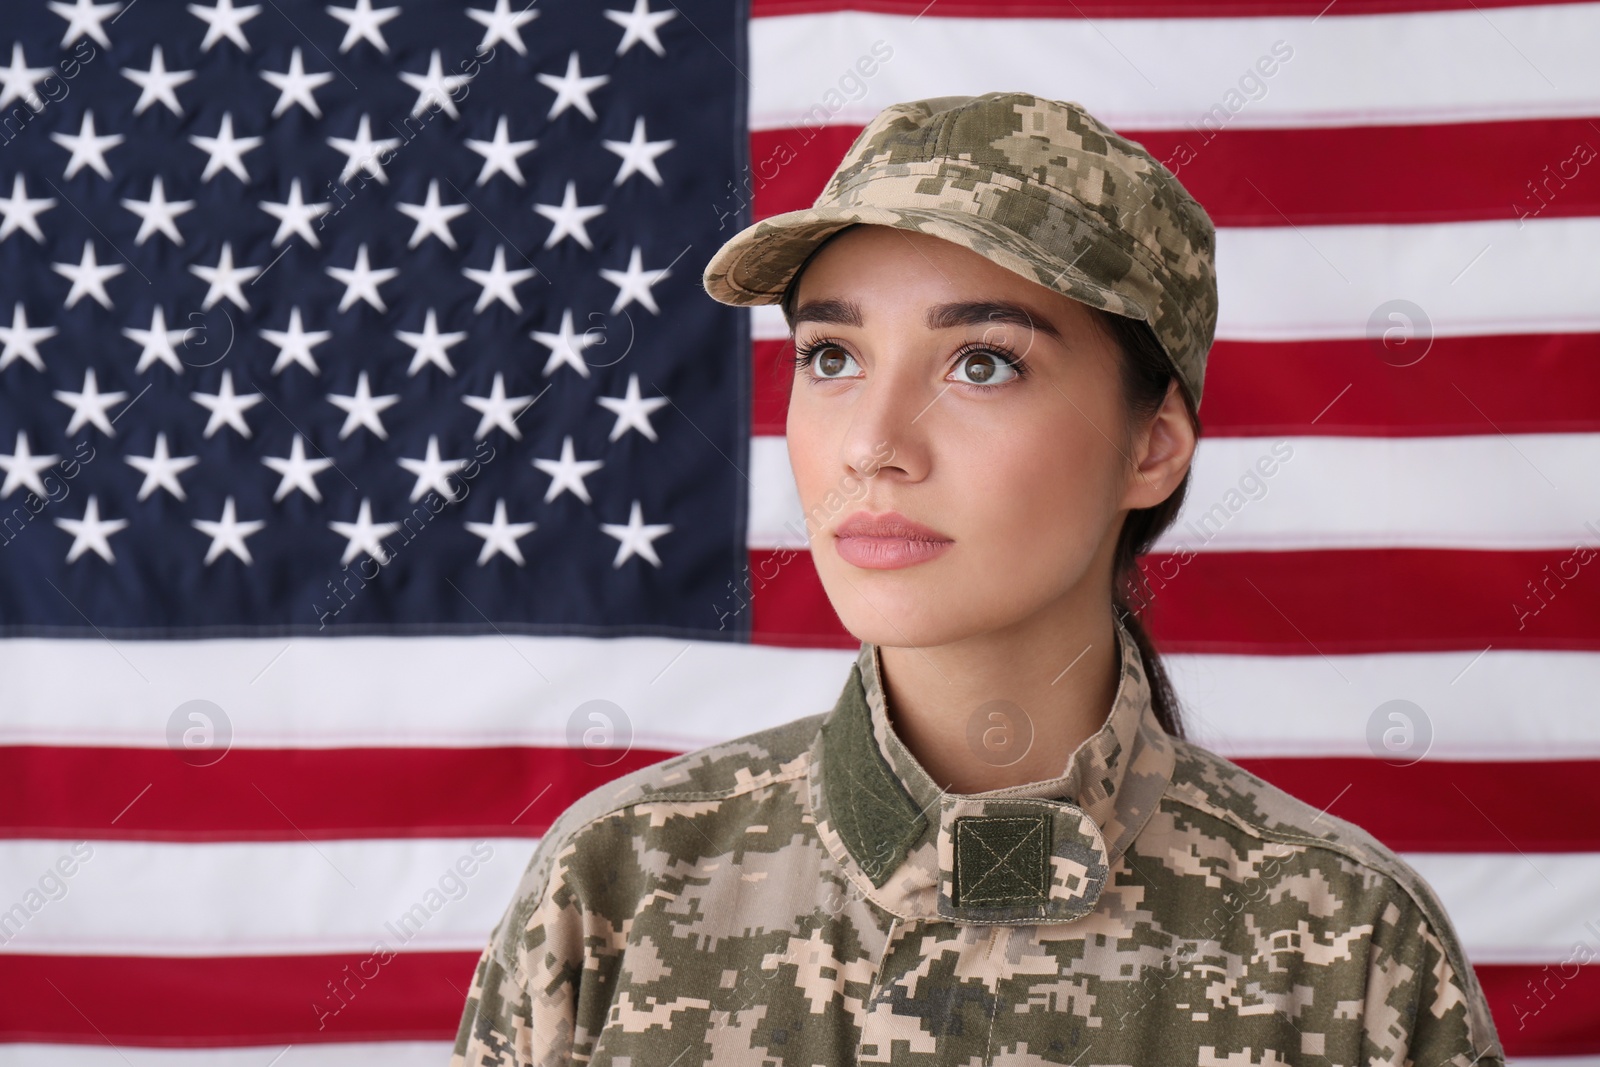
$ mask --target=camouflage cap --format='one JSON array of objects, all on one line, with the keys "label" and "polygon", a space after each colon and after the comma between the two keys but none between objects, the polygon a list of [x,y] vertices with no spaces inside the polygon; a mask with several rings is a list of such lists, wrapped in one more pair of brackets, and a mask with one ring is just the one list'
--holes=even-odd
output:
[{"label": "camouflage cap", "polygon": [[1213,223],[1175,176],[1138,144],[1119,135],[1075,103],[1046,100],[1023,92],[994,92],[976,96],[946,96],[893,104],[879,113],[857,137],[812,207],[771,216],[736,233],[712,257],[703,274],[704,289],[720,303],[738,305],[777,304],[811,252],[832,234],[853,224],[879,224],[927,233],[962,245],[1030,280],[1096,308],[1149,323],[1198,411],[1217,315]]}]

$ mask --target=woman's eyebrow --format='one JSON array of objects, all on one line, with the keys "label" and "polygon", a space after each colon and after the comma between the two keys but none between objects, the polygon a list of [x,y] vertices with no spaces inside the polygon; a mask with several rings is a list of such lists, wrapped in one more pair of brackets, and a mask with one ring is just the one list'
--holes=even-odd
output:
[{"label": "woman's eyebrow", "polygon": [[[1002,323],[1039,331],[1059,341],[1061,333],[1047,318],[1023,305],[1006,301],[960,301],[933,305],[928,310],[924,320],[929,329],[940,330],[966,326]],[[864,326],[864,318],[859,303],[837,298],[809,301],[800,305],[794,313],[794,326],[806,321],[857,327]]]}]

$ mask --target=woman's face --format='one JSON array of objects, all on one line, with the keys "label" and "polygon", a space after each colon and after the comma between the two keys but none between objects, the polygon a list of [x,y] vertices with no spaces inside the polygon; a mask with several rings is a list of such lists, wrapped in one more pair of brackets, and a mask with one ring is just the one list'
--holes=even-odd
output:
[{"label": "woman's face", "polygon": [[[787,445],[820,579],[847,629],[860,640],[891,646],[936,646],[1034,620],[1043,612],[1105,610],[1111,602],[1111,563],[1122,512],[1160,503],[1178,486],[1192,453],[1193,437],[1175,384],[1154,424],[1129,426],[1119,380],[1120,353],[1088,308],[944,239],[871,224],[844,232],[816,254],[801,277],[795,305],[794,346],[799,361],[788,410]],[[934,544],[908,545],[902,539],[838,538],[840,527],[861,511],[873,518],[892,511],[935,532]]]}]

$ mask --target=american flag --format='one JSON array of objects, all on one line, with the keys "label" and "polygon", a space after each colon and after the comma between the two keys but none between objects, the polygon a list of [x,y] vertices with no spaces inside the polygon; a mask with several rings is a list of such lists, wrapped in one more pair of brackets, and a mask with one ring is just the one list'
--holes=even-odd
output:
[{"label": "american flag", "polygon": [[0,1020],[0,1064],[443,1064],[477,957],[543,830],[581,793],[636,766],[831,707],[858,647],[831,611],[810,562],[783,439],[787,390],[781,316],[718,306],[698,286],[708,256],[743,224],[810,203],[865,120],[899,99],[1017,89],[1080,102],[1173,168],[1217,221],[1221,313],[1186,512],[1146,561],[1142,606],[1198,740],[1399,849],[1440,892],[1485,986],[1507,1051],[1519,1063],[1600,1063],[1600,224],[1600,5],[1394,0],[911,2],[388,2],[8,0],[0,19]]}]

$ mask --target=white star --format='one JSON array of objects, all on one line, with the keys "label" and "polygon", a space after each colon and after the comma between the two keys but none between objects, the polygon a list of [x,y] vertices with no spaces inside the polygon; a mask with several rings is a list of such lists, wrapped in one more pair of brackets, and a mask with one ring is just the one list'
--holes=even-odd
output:
[{"label": "white star", "polygon": [[234,268],[231,242],[224,242],[216,267],[206,267],[199,265],[190,265],[189,270],[210,285],[202,304],[202,310],[208,310],[219,300],[225,297],[243,310],[249,310],[249,305],[242,292],[240,282],[249,280],[260,273],[260,268],[250,267]]},{"label": "white star", "polygon": [[303,331],[300,308],[292,307],[287,331],[262,329],[259,335],[280,350],[270,372],[276,375],[292,363],[301,365],[315,375],[321,372],[311,350],[331,338],[332,331]]},{"label": "white star", "polygon": [[69,24],[60,43],[63,48],[86,34],[102,46],[109,49],[111,45],[101,23],[122,8],[120,3],[95,3],[90,0],[76,0],[70,4],[54,0],[48,5],[51,11],[67,20]]},{"label": "white star", "polygon": [[174,457],[169,454],[165,433],[158,433],[153,454],[147,458],[129,454],[125,461],[145,476],[136,500],[143,501],[158,488],[164,489],[181,501],[186,499],[185,493],[177,478],[182,472],[198,464],[199,460],[197,456],[186,456]]},{"label": "white star", "polygon": [[395,331],[395,337],[414,349],[414,355],[407,372],[409,376],[415,376],[422,367],[429,364],[437,365],[450,376],[454,376],[455,369],[448,355],[448,349],[462,342],[469,335],[465,332],[440,333],[437,328],[435,309],[427,310],[422,332]]},{"label": "white star", "polygon": [[576,106],[590,121],[596,121],[598,117],[589,98],[590,93],[609,82],[609,76],[603,75],[586,77],[581,75],[578,52],[572,51],[569,56],[567,70],[563,76],[536,74],[537,79],[547,87],[556,91],[557,95],[546,118],[553,119],[571,106]]},{"label": "white star", "polygon": [[504,173],[513,179],[519,186],[526,184],[518,159],[532,150],[539,143],[535,140],[509,141],[507,116],[501,116],[498,121],[493,141],[466,139],[465,144],[473,151],[481,155],[485,161],[475,184],[482,185],[496,173]]},{"label": "white star", "polygon": [[130,525],[126,519],[104,520],[100,518],[98,503],[95,494],[89,494],[83,518],[79,519],[57,518],[53,523],[75,537],[65,560],[70,564],[86,551],[91,549],[108,563],[115,563],[108,537]]},{"label": "white star", "polygon": [[190,394],[191,398],[209,411],[210,416],[203,436],[208,439],[223,425],[227,425],[247,439],[253,435],[243,413],[265,398],[260,394],[235,394],[232,381],[231,371],[224,370],[218,394],[207,394],[197,391]]},{"label": "white star", "polygon": [[641,248],[635,244],[626,271],[602,269],[598,272],[607,281],[619,287],[619,292],[610,310],[614,314],[636,299],[654,313],[660,312],[650,288],[670,275],[667,269],[647,270],[642,269]]},{"label": "white star", "polygon": [[20,486],[26,486],[37,498],[44,499],[48,494],[40,474],[54,464],[60,457],[56,455],[34,456],[31,452],[26,432],[18,430],[15,449],[11,455],[0,454],[0,470],[7,472],[4,481],[0,488],[0,498],[8,497]]},{"label": "white star", "polygon": [[459,499],[448,483],[448,476],[468,466],[465,459],[445,460],[440,458],[437,435],[430,435],[424,459],[402,458],[398,460],[399,465],[415,476],[416,481],[408,499],[412,502],[419,500],[430,488],[448,501]]},{"label": "white star", "polygon": [[456,90],[470,82],[473,75],[447,75],[443,73],[440,50],[434,48],[426,74],[400,73],[400,79],[420,94],[410,116],[416,119],[436,105],[454,119],[459,119],[454,97]]},{"label": "white star", "polygon": [[484,543],[477,560],[478,565],[482,566],[499,553],[503,553],[521,566],[525,566],[525,560],[516,541],[538,528],[535,522],[509,523],[504,498],[498,498],[496,504],[494,518],[491,523],[465,522],[464,526],[470,533],[483,539]]},{"label": "white star", "polygon": [[347,564],[363,552],[367,552],[380,564],[388,563],[389,555],[381,542],[383,538],[399,531],[399,523],[372,523],[369,499],[363,498],[356,523],[334,521],[328,524],[333,531],[346,538],[348,543],[341,558],[341,564]]},{"label": "white star", "polygon": [[193,526],[212,539],[204,562],[208,566],[225,551],[230,552],[249,565],[254,563],[244,539],[262,530],[267,523],[260,521],[239,522],[236,517],[234,497],[230,495],[226,499],[221,517],[218,521],[190,520]]},{"label": "white star", "polygon": [[512,270],[506,269],[504,245],[498,245],[490,269],[464,268],[462,274],[481,286],[482,290],[474,308],[475,313],[480,312],[496,300],[503,302],[514,311],[520,313],[522,308],[514,292],[514,287],[532,277],[537,272],[531,268]]},{"label": "white star", "polygon": [[653,160],[675,146],[675,139],[653,142],[646,140],[644,116],[638,116],[636,120],[632,137],[628,142],[602,140],[604,147],[620,156],[623,161],[614,180],[614,185],[619,185],[634,173],[641,173],[659,187],[663,182]]},{"label": "white star", "polygon": [[364,242],[359,246],[355,264],[352,268],[327,267],[325,272],[344,284],[346,288],[337,310],[343,312],[359,299],[365,301],[380,311],[387,311],[386,305],[379,294],[378,287],[397,276],[400,272],[398,268],[373,269],[369,266],[367,246]]},{"label": "white star", "polygon": [[542,372],[544,376],[550,376],[560,365],[570,365],[585,377],[589,377],[590,371],[581,354],[586,348],[603,341],[603,335],[593,334],[587,330],[581,334],[575,334],[572,311],[565,308],[558,332],[533,331],[530,335],[534,340],[548,348],[550,353]]},{"label": "white star", "polygon": [[37,222],[38,215],[54,207],[57,202],[55,198],[40,198],[32,199],[27,196],[23,175],[19,172],[14,177],[12,192],[9,198],[0,198],[0,242],[4,240],[17,230],[21,228],[41,244],[44,240],[44,235]]},{"label": "white star", "polygon": [[72,281],[72,285],[63,305],[69,309],[85,295],[91,296],[105,308],[112,309],[112,303],[104,286],[105,281],[124,272],[127,266],[119,264],[102,267],[98,264],[92,241],[85,239],[79,263],[58,262],[52,263],[52,270]]},{"label": "white star", "polygon": [[215,43],[225,37],[234,43],[243,51],[250,52],[250,46],[242,30],[242,25],[259,14],[261,9],[259,5],[250,5],[234,8],[232,0],[216,0],[216,5],[208,9],[192,2],[186,6],[188,11],[207,23],[207,30],[201,45],[202,52],[208,52]]},{"label": "white star", "polygon": [[297,490],[302,491],[314,501],[321,503],[322,496],[314,480],[316,475],[335,464],[331,458],[308,459],[305,453],[305,439],[297,433],[292,443],[290,455],[286,457],[264,457],[262,462],[282,477],[273,498],[275,503]]},{"label": "white star", "polygon": [[46,104],[36,91],[37,84],[55,72],[53,67],[31,68],[26,65],[25,55],[22,43],[18,41],[13,44],[12,58],[9,67],[0,68],[0,109],[4,109],[14,100],[21,100],[36,112],[42,111]]},{"label": "white star", "polygon": [[96,135],[93,110],[86,110],[82,118],[79,133],[75,135],[53,132],[49,136],[56,143],[69,150],[71,155],[64,171],[64,177],[69,180],[85,165],[91,166],[102,178],[111,178],[111,171],[104,157],[105,152],[123,142],[125,138],[120,134]]},{"label": "white star", "polygon": [[150,69],[143,71],[132,68],[122,68],[121,73],[141,88],[140,96],[133,109],[133,114],[137,116],[154,103],[164,104],[176,115],[182,116],[183,110],[176,97],[175,88],[192,80],[195,76],[195,71],[166,71],[161,45],[157,44],[153,46]]},{"label": "white star", "polygon": [[301,48],[297,45],[293,50],[288,70],[284,72],[262,71],[261,76],[279,91],[280,95],[271,114],[274,119],[293,106],[299,105],[316,118],[322,118],[322,112],[314,97],[314,91],[332,80],[335,76],[330,72],[309,74],[304,70]]},{"label": "white star", "polygon": [[175,372],[182,373],[183,367],[174,345],[185,343],[187,335],[193,328],[170,330],[166,328],[163,307],[158,304],[153,308],[150,328],[145,330],[129,327],[122,330],[123,335],[141,345],[143,349],[134,373],[143,373],[150,365],[158,360],[167,365]]},{"label": "white star", "polygon": [[320,241],[311,224],[313,220],[331,210],[332,203],[307,204],[302,199],[300,179],[296,178],[292,180],[288,201],[282,202],[260,201],[261,209],[278,220],[279,225],[272,241],[272,247],[276,247],[293,235],[301,235],[313,248],[320,248]]},{"label": "white star", "polygon": [[672,531],[673,526],[669,524],[643,524],[640,501],[634,499],[627,525],[602,523],[600,527],[603,532],[619,540],[619,548],[613,563],[614,569],[619,567],[628,559],[637,554],[659,568],[662,564],[653,547],[653,540]]},{"label": "white star", "polygon": [[593,502],[582,479],[604,466],[603,461],[577,461],[575,456],[572,437],[568,435],[564,439],[560,460],[532,459],[532,465],[553,478],[544,498],[544,502],[549,503],[564,491],[570,490],[587,504]]},{"label": "white star", "polygon": [[338,151],[346,155],[347,159],[339,180],[342,184],[347,183],[356,172],[363,169],[382,184],[388,184],[388,179],[382,167],[380,156],[400,146],[403,141],[399,138],[372,139],[370,131],[370,118],[365,112],[360,119],[356,136],[352,139],[329,137],[326,142]]},{"label": "white star", "polygon": [[114,430],[106,415],[107,410],[125,399],[127,394],[121,391],[106,393],[99,392],[95,370],[91,367],[86,370],[82,390],[78,392],[59,390],[53,392],[54,397],[74,410],[65,433],[70,436],[86,423],[93,423],[95,427],[108,436],[114,436]]},{"label": "white star", "polygon": [[522,436],[515,420],[534,398],[530,395],[510,397],[506,396],[502,372],[496,372],[492,386],[491,393],[488,397],[468,395],[462,397],[462,402],[480,413],[481,417],[473,440],[483,439],[492,427],[503,429],[514,439],[521,440]]},{"label": "white star", "polygon": [[194,209],[194,200],[166,201],[162,176],[158,174],[153,177],[150,198],[144,201],[130,198],[121,199],[121,205],[141,219],[141,225],[135,240],[136,245],[141,245],[153,234],[160,233],[177,245],[184,244],[183,238],[175,223],[176,217]]},{"label": "white star", "polygon": [[607,210],[603,205],[581,206],[577,203],[574,181],[569,180],[566,185],[563,201],[560,205],[534,204],[533,210],[553,222],[553,227],[543,246],[548,249],[565,237],[570,236],[589,251],[593,246],[585,224]]},{"label": "white star", "polygon": [[248,137],[238,138],[234,136],[231,112],[225,112],[221,120],[218,133],[215,137],[192,135],[187,140],[209,154],[208,162],[201,175],[201,181],[207,181],[219,171],[225,168],[247,184],[251,180],[242,158],[244,154],[259,147],[264,140],[260,137]]},{"label": "white star", "polygon": [[471,210],[468,204],[444,205],[440,201],[438,179],[431,179],[424,204],[397,203],[398,210],[415,221],[416,225],[407,247],[414,248],[429,236],[436,237],[449,248],[456,249],[457,243],[449,227],[450,222]]},{"label": "white star", "polygon": [[389,48],[380,27],[400,14],[399,6],[373,10],[370,0],[356,0],[356,7],[343,9],[330,6],[326,8],[328,14],[344,23],[347,29],[339,50],[341,54],[347,51],[363,38],[378,48],[381,53],[388,54]]},{"label": "white star", "polygon": [[328,400],[346,412],[346,418],[339,434],[340,441],[360,427],[365,427],[382,439],[388,439],[380,417],[381,412],[398,402],[400,395],[394,394],[374,397],[370,391],[367,371],[360,371],[356,391],[353,395],[328,394]]},{"label": "white star", "polygon": [[497,43],[503,41],[509,44],[520,55],[526,55],[527,51],[519,30],[539,15],[538,11],[530,10],[533,0],[522,11],[512,12],[509,7],[509,0],[497,0],[494,10],[466,9],[467,16],[487,29],[476,51],[481,54]]},{"label": "white star", "polygon": [[0,344],[4,345],[0,352],[0,372],[18,358],[24,359],[37,370],[43,371],[45,366],[38,350],[38,344],[56,335],[60,331],[54,326],[29,327],[23,302],[19,301],[15,304],[13,319],[10,327],[0,326]]},{"label": "white star", "polygon": [[631,429],[636,429],[653,442],[659,439],[649,420],[649,414],[670,403],[669,398],[661,397],[646,399],[641,396],[637,374],[630,374],[625,396],[620,398],[610,397],[599,397],[596,402],[618,416],[607,440],[614,442]]},{"label": "white star", "polygon": [[625,33],[616,50],[616,54],[622,55],[635,43],[641,41],[660,57],[665,54],[655,31],[663,24],[676,16],[678,11],[651,12],[648,6],[648,0],[636,0],[632,12],[610,8],[602,12],[606,18],[625,28]]}]

